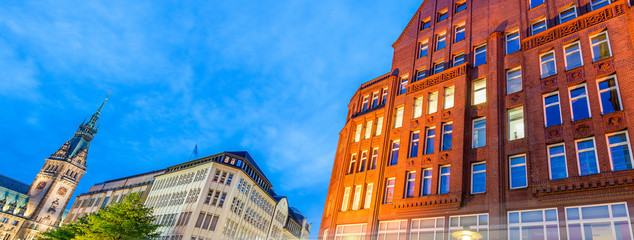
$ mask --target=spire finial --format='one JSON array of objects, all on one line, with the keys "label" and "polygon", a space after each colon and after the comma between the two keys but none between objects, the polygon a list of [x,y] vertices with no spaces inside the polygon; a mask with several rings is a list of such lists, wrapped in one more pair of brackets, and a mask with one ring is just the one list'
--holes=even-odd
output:
[{"label": "spire finial", "polygon": [[104,105],[108,99],[108,98],[112,92],[113,91],[109,91],[109,92],[107,96],[97,111],[97,113],[98,115],[101,111]]}]

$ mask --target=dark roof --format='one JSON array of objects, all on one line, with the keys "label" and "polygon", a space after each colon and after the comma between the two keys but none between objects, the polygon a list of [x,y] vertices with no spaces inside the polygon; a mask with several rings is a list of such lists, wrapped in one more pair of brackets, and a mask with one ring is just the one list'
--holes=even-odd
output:
[{"label": "dark roof", "polygon": [[19,193],[26,194],[27,194],[30,185],[23,183],[19,181],[0,174],[0,186]]},{"label": "dark roof", "polygon": [[293,207],[289,207],[289,208],[297,218],[298,220],[302,220],[306,218],[305,217],[297,208]]},{"label": "dark roof", "polygon": [[224,153],[227,153],[238,156],[244,158],[249,161],[250,165],[251,165],[261,174],[264,179],[270,183],[269,179],[268,179],[264,173],[259,167],[255,161],[250,155],[247,151],[228,151]]}]

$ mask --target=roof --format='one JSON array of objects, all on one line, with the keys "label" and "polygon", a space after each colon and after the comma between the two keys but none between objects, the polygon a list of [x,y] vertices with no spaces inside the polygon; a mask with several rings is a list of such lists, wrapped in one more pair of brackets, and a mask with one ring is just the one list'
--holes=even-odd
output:
[{"label": "roof", "polygon": [[30,187],[30,185],[23,183],[19,181],[0,174],[0,187],[3,187],[16,192],[24,194],[27,194],[28,190]]},{"label": "roof", "polygon": [[289,208],[297,218],[297,219],[301,220],[305,219],[305,217],[297,208],[293,207],[289,207]]},{"label": "roof", "polygon": [[419,7],[416,12],[412,17],[403,31],[398,38],[393,44],[392,46],[394,49],[398,45],[405,35],[410,29],[414,23],[415,23],[419,16],[419,14],[428,1],[426,0],[424,0]]},{"label": "roof", "polygon": [[255,161],[250,155],[247,151],[227,151],[224,153],[226,153],[238,156],[243,158],[247,160],[249,163],[251,165],[257,170],[259,174],[261,174],[264,179],[269,182],[271,182],[269,180],[264,173],[259,167]]}]

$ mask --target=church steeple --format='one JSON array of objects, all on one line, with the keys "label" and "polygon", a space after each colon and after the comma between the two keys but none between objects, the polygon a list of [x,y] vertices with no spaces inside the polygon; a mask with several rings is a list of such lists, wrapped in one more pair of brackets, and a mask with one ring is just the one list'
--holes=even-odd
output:
[{"label": "church steeple", "polygon": [[95,134],[97,133],[98,127],[97,123],[99,119],[101,111],[108,98],[107,96],[102,104],[94,114],[93,114],[87,123],[86,120],[80,124],[78,129],[73,137],[59,150],[50,157],[61,159],[71,159],[84,150],[88,149],[91,141],[93,140]]}]

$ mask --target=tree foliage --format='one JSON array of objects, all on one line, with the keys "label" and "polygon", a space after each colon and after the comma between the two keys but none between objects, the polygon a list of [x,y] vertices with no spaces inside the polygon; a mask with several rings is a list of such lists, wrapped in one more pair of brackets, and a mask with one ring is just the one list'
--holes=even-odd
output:
[{"label": "tree foliage", "polygon": [[129,194],[122,202],[110,205],[102,209],[98,213],[86,215],[74,222],[46,232],[42,233],[41,240],[126,240],[149,239],[159,236],[157,231],[158,225],[151,224],[155,219],[152,215],[152,209],[144,207],[141,198],[136,194]]}]

